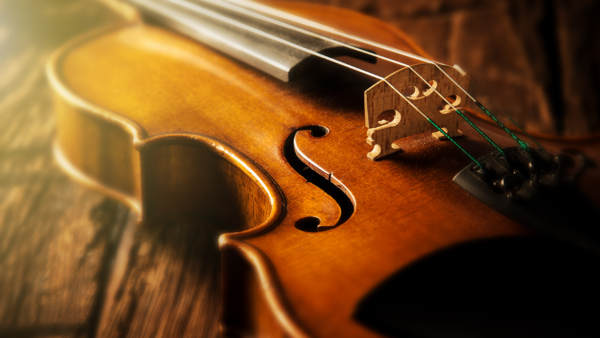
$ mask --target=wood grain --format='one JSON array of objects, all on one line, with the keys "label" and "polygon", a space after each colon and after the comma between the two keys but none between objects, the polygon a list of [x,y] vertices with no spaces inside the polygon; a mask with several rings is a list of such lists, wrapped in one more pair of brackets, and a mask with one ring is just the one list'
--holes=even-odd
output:
[{"label": "wood grain", "polygon": [[[135,25],[119,29],[75,44],[56,60],[57,75],[66,90],[79,94],[89,106],[80,106],[80,113],[133,121],[150,137],[165,137],[180,145],[190,141],[184,135],[209,135],[217,147],[230,147],[243,154],[240,160],[247,166],[262,168],[281,190],[286,202],[285,216],[266,231],[259,227],[221,237],[221,248],[235,253],[252,266],[251,278],[259,281],[260,289],[248,287],[260,296],[283,330],[293,336],[379,336],[352,320],[352,312],[360,297],[390,274],[423,256],[452,245],[472,240],[504,235],[519,235],[527,232],[513,222],[494,212],[451,183],[452,176],[469,162],[449,143],[434,146],[426,142],[405,155],[388,161],[373,162],[364,157],[364,117],[362,93],[373,81],[330,65],[316,63],[314,74],[288,86],[190,41],[153,27]],[[236,211],[215,213],[219,218],[204,217],[201,209],[211,205],[209,200],[197,205],[198,215],[190,215],[186,202],[169,202],[199,199],[193,189],[185,189],[178,184],[163,184],[173,177],[187,177],[193,188],[198,183],[189,174],[188,161],[199,175],[213,176],[210,170],[203,170],[200,163],[210,167],[220,160],[189,152],[167,152],[155,158],[143,146],[139,146],[141,159],[142,191],[161,187],[156,196],[166,196],[167,200],[142,211],[143,227],[147,227],[151,215],[158,210],[165,216],[191,216],[200,227],[214,228],[221,222],[227,225]],[[307,233],[295,228],[296,221],[310,216],[321,218],[328,213],[322,206],[332,202],[324,193],[313,189],[288,165],[281,148],[292,131],[308,125],[324,125],[331,133],[312,145],[298,138],[299,149],[347,187],[356,200],[356,212],[346,223],[324,233]],[[184,301],[164,299],[157,288],[146,285],[151,296],[143,300],[146,309],[164,304],[161,318],[170,318],[188,304]],[[264,327],[252,312],[237,304],[245,319],[225,322],[231,331],[245,328],[256,334]],[[107,332],[127,318],[127,310],[135,300],[118,299],[114,305],[120,319],[107,322]],[[235,279],[225,266],[224,276],[227,294],[254,283],[246,279]],[[164,335],[187,331],[190,324],[176,324],[162,320],[156,331]],[[490,151],[492,147],[471,136],[462,141],[478,156]],[[63,138],[59,146],[71,155],[90,150],[80,142],[66,143]],[[369,35],[369,30],[350,15],[348,21],[334,21]],[[162,157],[169,171],[154,175]],[[68,158],[77,167],[86,168],[79,155]],[[136,310],[138,318],[158,318],[152,310],[144,314]],[[403,45],[402,40],[390,34],[389,44]],[[105,143],[95,143],[96,154],[104,152]],[[241,183],[236,194],[244,195],[249,187]],[[173,223],[161,221],[157,226],[173,229]],[[135,324],[137,334],[146,332],[143,326]],[[381,38],[380,27],[370,33]],[[189,276],[182,279],[182,285],[188,285]],[[143,77],[145,86],[135,86]],[[93,177],[103,183],[103,174]],[[129,282],[129,290],[140,290]],[[344,161],[331,154],[343,154]],[[145,197],[143,193],[141,205],[147,206]],[[327,11],[312,11],[325,16]],[[365,180],[365,172],[374,173]],[[243,228],[243,222],[234,225]]]},{"label": "wood grain", "polygon": [[[332,79],[332,69],[317,78],[326,82],[306,80],[286,89],[265,76],[172,34],[150,28],[122,31],[120,36],[142,44],[140,51],[109,39],[91,47],[77,56],[80,63],[70,68],[69,84],[87,100],[101,104],[122,115],[155,117],[158,112],[169,113],[143,125],[152,133],[189,131],[190,123],[197,123],[192,131],[218,137],[254,159],[284,189],[289,217],[266,236],[246,241],[244,248],[259,248],[271,258],[249,267],[239,278],[249,282],[242,288],[248,299],[243,312],[253,315],[229,322],[233,332],[240,328],[250,332],[282,335],[281,318],[266,313],[273,310],[273,301],[264,298],[265,285],[284,285],[281,307],[293,309],[286,320],[300,320],[302,330],[322,336],[376,335],[350,320],[347,306],[394,269],[425,253],[455,241],[498,233],[519,233],[523,230],[513,225],[504,230],[471,227],[477,219],[465,220],[465,233],[442,239],[446,231],[423,230],[408,221],[415,215],[390,216],[390,200],[376,200],[367,206],[359,199],[359,210],[385,207],[378,219],[369,220],[359,211],[350,224],[321,234],[304,233],[293,227],[296,220],[306,216],[317,216],[332,226],[339,217],[339,208],[329,196],[304,181],[284,164],[274,164],[271,159],[282,160],[280,147],[265,148],[265,144],[282,145],[286,137],[298,127],[319,124],[335,127],[325,139],[313,139],[301,133],[298,138],[300,149],[324,167],[324,172],[356,193],[355,183],[366,151],[361,101],[351,98],[373,83],[365,80]],[[49,147],[54,126],[48,89],[40,73],[46,55],[66,38],[113,18],[107,14],[105,18],[89,20],[99,14],[86,2],[59,1],[65,10],[43,22],[58,22],[74,16],[81,21],[80,26],[63,27],[54,38],[43,34],[47,25],[19,26],[15,19],[0,31],[0,44],[13,52],[3,60],[2,96],[0,102],[0,157],[2,161],[0,222],[0,266],[5,272],[0,278],[0,336],[147,336],[217,336],[218,330],[220,257],[215,244],[220,231],[214,231],[215,224],[180,219],[151,223],[137,229],[134,216],[127,209],[67,180],[53,163]],[[423,191],[423,207],[431,211],[433,198],[443,195],[442,207],[458,199],[463,209],[471,206],[467,195],[453,188],[448,191],[424,180],[446,179],[450,171],[462,166],[460,155],[443,144],[421,157],[415,153],[431,145],[430,139],[412,138],[402,144],[407,156],[379,164],[387,169],[372,178],[372,184],[407,184],[406,172],[415,173],[417,181],[407,182]],[[397,240],[400,232],[422,235],[434,233],[433,242],[421,247],[401,241],[403,246],[386,253],[375,244],[372,225],[383,219],[409,228],[398,230],[392,227],[381,234]],[[139,181],[128,181],[126,177],[137,177],[135,170],[124,176],[104,172],[98,179],[139,199]],[[264,206],[264,200],[237,200],[235,209],[223,223],[232,227],[231,218],[251,227],[264,217],[266,208],[252,216],[241,211],[247,201]],[[44,13],[38,2],[0,2],[1,13]],[[422,172],[433,167],[433,156],[448,155],[448,170],[431,176]],[[223,136],[232,127],[230,111],[246,112],[234,120],[252,133]],[[335,242],[356,250],[358,256],[346,256],[341,252],[323,252],[322,248]],[[342,167],[327,161],[332,153],[351,155],[353,167]],[[406,206],[416,198],[406,190],[395,190],[393,203]],[[385,43],[398,43],[398,32],[387,28],[376,37]],[[234,260],[245,257],[238,252],[243,237],[224,244],[224,250],[233,250]],[[583,185],[598,197],[598,181],[586,176]],[[265,112],[280,112],[285,125],[277,125],[264,116]],[[380,266],[364,258],[366,252],[390,260]],[[201,87],[210,80],[219,82],[208,92],[182,90]],[[275,104],[265,106],[254,96],[257,90]],[[191,122],[179,123],[172,119],[180,114],[192,114]],[[439,226],[443,228],[448,216],[434,210]],[[322,19],[333,12],[303,10]],[[171,67],[180,56],[185,58],[183,70]],[[117,47],[131,58],[109,52],[106,47]],[[116,59],[122,62],[118,71],[107,71]],[[328,304],[319,301],[335,292],[335,301]],[[169,75],[152,73],[158,69],[177,70]],[[313,203],[300,202],[302,196],[313,196]],[[479,204],[474,204],[480,217],[487,217]],[[239,298],[224,304],[240,308]],[[362,33],[361,25],[352,24],[352,31]],[[80,78],[92,70],[93,80]],[[329,94],[311,101],[319,91]],[[587,149],[597,156],[598,146]],[[278,272],[265,279],[259,274]],[[131,86],[144,79],[144,87]],[[276,236],[291,235],[283,242]],[[323,91],[332,84],[339,89]],[[133,146],[122,151],[135,153]],[[497,215],[484,222],[499,219]]]},{"label": "wood grain", "polygon": [[[81,32],[115,21],[115,16],[100,6],[76,1],[0,1],[0,132],[0,270],[0,337],[51,337],[93,336],[97,326],[100,312],[104,301],[103,297],[123,228],[136,223],[127,208],[73,182],[65,176],[54,161],[51,149],[55,126],[52,97],[43,72],[48,57],[58,46]],[[63,11],[54,11],[57,5],[62,6]]]},{"label": "wood grain", "polygon": [[[367,131],[367,144],[375,147],[367,155],[370,159],[375,160],[401,150],[394,142],[403,138],[416,135],[428,131],[434,131],[433,135],[438,139],[445,137],[415,109],[413,105],[440,127],[452,138],[461,136],[462,132],[458,128],[461,118],[448,103],[453,103],[455,108],[462,108],[467,102],[467,96],[453,83],[452,79],[468,91],[469,85],[469,79],[461,74],[454,68],[447,66],[442,66],[445,72],[451,79],[446,76],[433,65],[421,64],[410,67],[406,67],[385,77],[387,82],[380,81],[365,92],[365,115]],[[383,122],[379,115],[391,110],[395,112],[395,118],[388,122]],[[452,95],[455,100],[446,102]],[[422,80],[430,82],[431,87]],[[405,97],[401,97],[396,90]],[[392,89],[390,85],[397,89]]]},{"label": "wood grain", "polygon": [[[142,230],[155,226],[171,232],[178,224],[168,219],[183,219],[202,228],[236,232],[220,236],[220,249],[250,266],[250,273],[239,273],[237,265],[224,265],[224,331],[231,332],[286,334],[295,337],[317,336],[372,337],[381,336],[354,321],[351,314],[366,293],[396,271],[442,249],[485,238],[526,235],[528,231],[474,199],[450,180],[469,160],[449,143],[423,138],[406,147],[405,152],[380,161],[366,159],[363,91],[373,85],[373,80],[324,62],[315,62],[309,75],[287,85],[179,36],[152,26],[134,25],[116,28],[71,44],[52,62],[53,77],[65,105],[76,107],[76,114],[98,117],[130,133],[130,149],[139,149],[140,175],[132,175],[141,182]],[[137,335],[147,332],[141,322],[159,322],[153,331],[160,335],[189,334],[192,327],[207,327],[196,314],[211,308],[187,303],[185,299],[165,297],[160,286],[145,280],[168,280],[169,271],[181,277],[182,290],[166,288],[171,297],[187,290],[193,299],[207,299],[192,285],[202,277],[189,271],[186,258],[150,242],[159,254],[150,260],[157,266],[157,277],[146,268],[124,270],[125,290],[136,296],[117,298],[105,312],[102,332],[120,332],[121,327],[131,328],[130,334]],[[290,135],[301,127],[324,125],[330,133],[320,138],[310,137],[305,130],[296,135],[296,151],[322,170],[332,182],[340,182],[355,203],[355,212],[345,223],[325,232],[304,232],[295,223],[309,216],[329,221],[335,210],[333,198],[308,184],[287,162],[283,147]],[[77,143],[59,137],[58,147],[68,154],[67,161],[100,184],[109,185],[133,174],[110,171],[120,163],[117,155],[101,166],[87,171],[86,153],[101,154],[110,153],[112,143],[93,137]],[[327,8],[318,10],[298,6],[294,9],[322,20],[329,18],[332,25],[408,50],[411,44],[383,24],[373,25],[358,14]],[[241,174],[263,172],[285,199],[285,213],[279,218],[238,218],[248,206],[257,216],[278,203],[256,197],[250,178],[240,179],[237,173],[218,163],[234,153],[239,168],[254,168]],[[490,152],[493,148],[471,132],[459,142],[477,157]],[[221,201],[220,189],[232,192],[225,204],[230,210],[219,210],[202,191]],[[219,150],[216,157],[186,147],[200,147],[201,142]],[[170,139],[169,147],[149,149],[156,138]],[[58,134],[69,132],[79,124],[62,123]],[[126,263],[140,266],[135,250]],[[588,176],[590,186],[598,187],[598,174]],[[176,313],[185,313],[195,321],[180,320]],[[511,139],[495,134],[503,147]],[[269,309],[269,313],[257,316],[253,309]],[[185,247],[195,241],[176,238]],[[151,237],[145,236],[137,242],[142,247]],[[231,176],[231,185],[221,178],[220,174]],[[273,196],[272,189],[262,188],[263,193]],[[198,266],[210,263],[199,258]],[[149,297],[138,300],[142,292]]]}]

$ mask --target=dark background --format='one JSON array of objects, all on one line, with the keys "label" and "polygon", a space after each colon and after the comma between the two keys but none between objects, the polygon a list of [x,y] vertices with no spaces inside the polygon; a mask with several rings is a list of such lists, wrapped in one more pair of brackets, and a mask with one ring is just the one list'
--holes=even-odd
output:
[{"label": "dark background", "polygon": [[324,3],[360,11],[392,24],[404,31],[437,60],[453,65],[458,64],[473,76],[474,81],[504,109],[512,115],[529,130],[548,134],[572,136],[594,134],[600,131],[600,103],[598,94],[600,73],[600,25],[596,19],[600,11],[600,2],[591,0],[406,0],[308,0],[314,3]]},{"label": "dark background", "polygon": [[[127,255],[137,258],[137,265],[127,268],[131,276],[116,304],[107,304],[104,299],[120,243],[135,224],[135,217],[126,208],[74,183],[61,172],[52,158],[51,145],[55,123],[52,110],[51,92],[45,80],[44,65],[51,52],[70,39],[84,32],[120,20],[97,2],[84,0],[0,0],[0,337],[90,337],[97,333],[102,307],[113,306],[114,312],[104,333],[121,337],[147,335],[148,323],[164,323],[163,331],[152,331],[159,336],[212,336],[216,334],[215,318],[202,313],[216,313],[215,284],[204,277],[215,269],[206,259],[194,260],[194,265],[170,264],[173,257],[216,257],[209,236],[184,227],[166,234],[151,229],[130,239],[139,246]],[[580,136],[600,133],[598,88],[600,51],[599,1],[486,0],[311,0],[364,12],[402,29],[437,60],[462,66],[503,107],[531,131],[555,135]],[[171,280],[184,285],[193,296],[177,298],[171,295],[176,289],[163,286]],[[159,239],[184,244],[179,252],[168,251]],[[160,307],[162,315],[135,311],[150,305]],[[183,321],[174,311],[188,305],[190,317]],[[202,245],[208,248],[205,253],[188,250]],[[189,243],[189,238],[199,238],[197,242]]]}]

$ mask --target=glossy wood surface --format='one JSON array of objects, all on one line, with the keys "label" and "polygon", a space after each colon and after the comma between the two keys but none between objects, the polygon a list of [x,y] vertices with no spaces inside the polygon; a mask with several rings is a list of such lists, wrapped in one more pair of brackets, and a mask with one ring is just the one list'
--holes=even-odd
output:
[{"label": "glossy wood surface", "polygon": [[[450,180],[469,161],[450,143],[433,139],[430,132],[398,142],[404,151],[378,161],[368,160],[362,93],[375,81],[317,60],[310,72],[296,82],[285,84],[182,37],[158,28],[136,24],[106,30],[73,43],[56,56],[50,74],[58,93],[59,121],[57,151],[75,175],[142,211],[141,226],[182,222],[222,233],[219,243],[224,253],[224,326],[234,332],[236,326],[250,328],[257,334],[280,330],[290,336],[347,337],[375,337],[379,335],[354,321],[352,315],[362,297],[394,272],[433,252],[468,241],[499,236],[529,235],[528,231],[471,197]],[[299,175],[284,157],[284,144],[293,132],[305,126],[325,126],[330,132],[324,137],[312,137],[308,131],[298,131],[295,142],[296,153],[310,167],[343,188],[354,205],[354,215],[344,223],[328,231],[311,233],[299,230],[294,224],[305,217],[318,217],[324,226],[335,226],[342,212],[334,199]],[[287,9],[391,46],[419,53],[405,37],[390,27],[349,11],[289,4]],[[469,129],[461,126],[466,136],[459,142],[478,157],[493,150]],[[239,319],[235,288],[248,288],[246,317],[268,309],[269,313],[260,319]],[[236,279],[240,265],[250,266],[244,278]],[[597,176],[587,177],[588,186],[598,187]],[[102,318],[110,323],[112,314],[108,313]]]}]

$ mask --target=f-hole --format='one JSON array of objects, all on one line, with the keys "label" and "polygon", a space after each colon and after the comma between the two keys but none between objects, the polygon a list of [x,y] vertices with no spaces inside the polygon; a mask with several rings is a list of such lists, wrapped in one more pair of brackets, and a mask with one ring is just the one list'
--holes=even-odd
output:
[{"label": "f-hole", "polygon": [[306,217],[296,221],[295,226],[298,229],[302,231],[309,232],[318,232],[319,230],[319,226],[321,222],[319,218],[311,216],[310,217]]},{"label": "f-hole", "polygon": [[307,166],[297,155],[294,148],[294,139],[298,131],[305,130],[310,130],[313,137],[324,137],[330,132],[326,127],[320,126],[306,126],[298,129],[289,135],[284,144],[284,155],[289,164],[295,171],[309,182],[321,189],[335,200],[338,204],[341,210],[341,215],[335,227],[323,229],[318,228],[320,221],[317,217],[308,217],[298,220],[296,224],[296,228],[302,231],[309,232],[325,231],[331,229],[333,229],[347,221],[351,217],[354,212],[354,205],[349,197],[342,189],[332,182]]}]

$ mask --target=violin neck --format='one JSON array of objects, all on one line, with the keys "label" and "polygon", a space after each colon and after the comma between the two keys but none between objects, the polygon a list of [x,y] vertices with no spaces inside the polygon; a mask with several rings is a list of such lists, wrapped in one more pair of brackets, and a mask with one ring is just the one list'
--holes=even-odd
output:
[{"label": "violin neck", "polygon": [[261,18],[262,14],[252,12],[244,8],[220,1],[158,0],[125,0],[138,8],[147,21],[164,26],[195,39],[205,45],[217,50],[286,82],[295,77],[302,69],[306,59],[312,55],[308,50],[331,56],[340,56],[345,55],[365,59],[365,55],[344,47],[343,45],[311,35],[305,34]]}]

